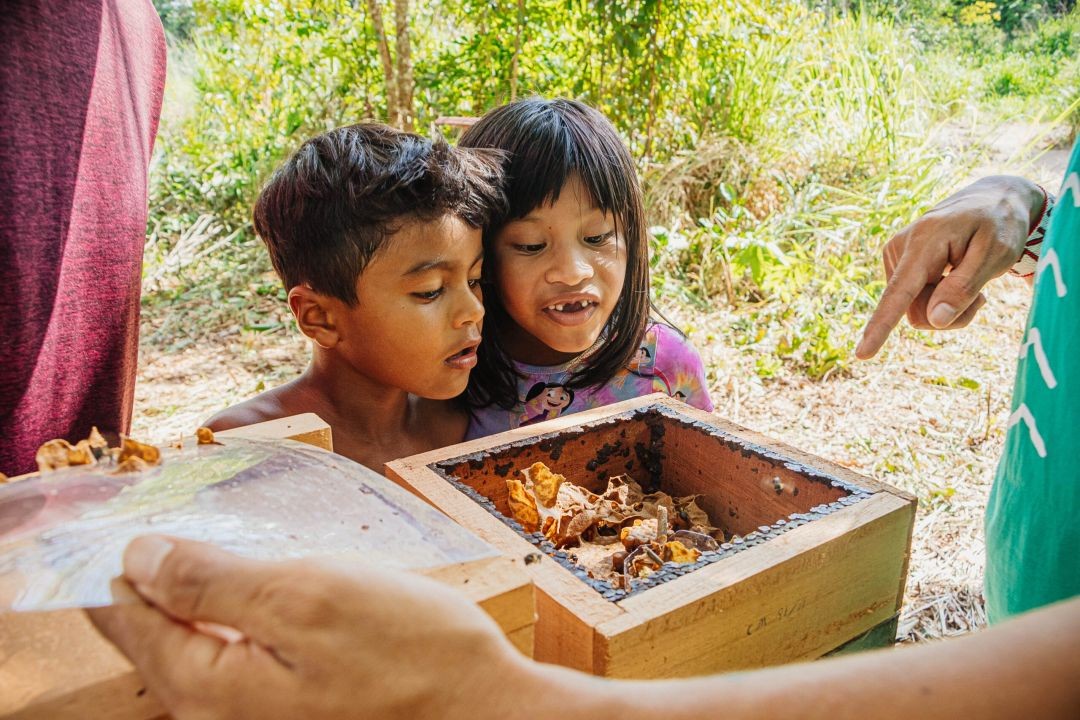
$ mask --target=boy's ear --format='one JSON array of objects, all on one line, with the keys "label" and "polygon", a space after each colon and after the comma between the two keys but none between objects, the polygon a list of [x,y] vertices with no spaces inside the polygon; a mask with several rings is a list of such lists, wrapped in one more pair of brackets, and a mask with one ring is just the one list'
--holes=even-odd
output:
[{"label": "boy's ear", "polygon": [[325,349],[333,348],[341,340],[336,326],[333,311],[333,299],[306,286],[295,286],[288,292],[288,303],[302,333],[313,340],[316,344]]}]

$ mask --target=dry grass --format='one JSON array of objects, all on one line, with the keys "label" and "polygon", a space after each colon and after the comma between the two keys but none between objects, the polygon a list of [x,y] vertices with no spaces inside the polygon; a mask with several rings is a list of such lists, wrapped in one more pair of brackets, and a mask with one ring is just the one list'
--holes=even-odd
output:
[{"label": "dry grass", "polygon": [[[990,291],[990,302],[968,331],[930,336],[905,329],[893,338],[880,358],[857,366],[846,376],[815,383],[791,374],[763,382],[754,372],[755,349],[732,350],[720,341],[706,345],[700,341],[706,332],[721,338],[735,314],[724,310],[695,316],[695,336],[708,366],[712,393],[721,416],[916,494],[920,500],[901,637],[914,640],[964,632],[984,623],[981,588],[984,561],[981,517],[1002,441],[1017,348],[1026,306],[1027,290],[1021,283],[1002,281]],[[292,330],[268,334],[232,330],[173,351],[147,339],[143,344],[133,433],[160,442],[188,433],[219,409],[294,377],[307,363],[306,342]],[[148,312],[143,337],[152,338],[159,319]],[[670,315],[677,324],[684,319],[676,307]]]},{"label": "dry grass", "polygon": [[[982,594],[984,551],[982,517],[1004,435],[1018,347],[1030,292],[1021,281],[1002,279],[988,287],[988,304],[966,331],[930,334],[914,332],[904,324],[876,360],[855,365],[849,373],[816,383],[786,370],[766,381],[754,372],[758,349],[751,345],[736,350],[725,342],[726,330],[740,315],[736,311],[720,309],[705,313],[667,304],[664,312],[678,325],[695,327],[692,336],[705,358],[718,415],[916,494],[919,500],[907,591],[900,626],[901,640],[916,641],[962,633],[985,624]],[[133,434],[160,443],[190,432],[215,411],[296,376],[307,363],[306,341],[287,322],[271,333],[245,330],[244,313],[281,320],[288,311],[268,297],[239,298],[240,316],[234,323],[217,323],[229,307],[208,307],[199,302],[151,303],[144,312]],[[1016,149],[1024,147],[1034,131],[1013,126],[994,136],[997,147],[979,174],[1015,167]],[[1066,153],[1049,153],[1021,169],[1052,188],[1063,174]],[[199,318],[213,315],[212,332]]]},{"label": "dry grass", "polygon": [[[1016,358],[1028,298],[1026,285],[1005,279],[989,290],[989,303],[967,331],[931,335],[916,332],[904,325],[877,359],[855,365],[849,373],[816,383],[790,374],[764,381],[755,374],[755,347],[734,350],[716,342],[702,347],[718,415],[917,495],[919,501],[907,592],[899,632],[904,640],[919,640],[964,632],[985,623],[982,596],[983,558],[982,516],[1004,435]],[[716,312],[694,318],[695,338],[709,333],[722,338],[724,327],[733,321],[734,313]]]}]

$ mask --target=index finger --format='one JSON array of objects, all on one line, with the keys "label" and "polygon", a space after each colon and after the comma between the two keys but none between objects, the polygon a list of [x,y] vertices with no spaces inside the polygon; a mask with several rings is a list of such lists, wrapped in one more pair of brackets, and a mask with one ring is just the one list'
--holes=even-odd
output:
[{"label": "index finger", "polygon": [[861,339],[856,349],[856,357],[860,359],[869,359],[878,352],[892,331],[927,284],[927,277],[925,271],[920,269],[918,265],[910,260],[911,255],[904,255],[898,264],[865,328]]}]

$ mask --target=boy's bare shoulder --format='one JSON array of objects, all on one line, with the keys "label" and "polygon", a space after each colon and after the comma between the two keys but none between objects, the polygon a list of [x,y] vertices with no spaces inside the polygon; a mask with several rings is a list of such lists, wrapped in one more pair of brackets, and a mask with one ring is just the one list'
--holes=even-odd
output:
[{"label": "boy's bare shoulder", "polygon": [[264,392],[254,397],[229,407],[210,418],[204,425],[215,431],[220,431],[278,419],[306,412],[317,412],[316,408],[307,406],[302,400],[304,393],[295,381]]}]

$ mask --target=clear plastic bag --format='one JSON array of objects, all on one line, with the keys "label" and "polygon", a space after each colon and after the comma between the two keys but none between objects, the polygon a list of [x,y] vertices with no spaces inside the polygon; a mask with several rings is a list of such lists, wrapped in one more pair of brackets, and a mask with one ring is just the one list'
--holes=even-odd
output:
[{"label": "clear plastic bag", "polygon": [[112,603],[110,581],[120,574],[123,550],[132,538],[149,533],[166,534],[210,542],[244,556],[263,559],[355,557],[387,567],[424,568],[469,561],[497,554],[495,550],[419,499],[366,468],[338,455],[292,441],[229,438],[224,444],[196,445],[162,451],[162,464],[142,472],[117,474],[107,465],[68,468],[0,487],[0,612],[100,606]]}]

